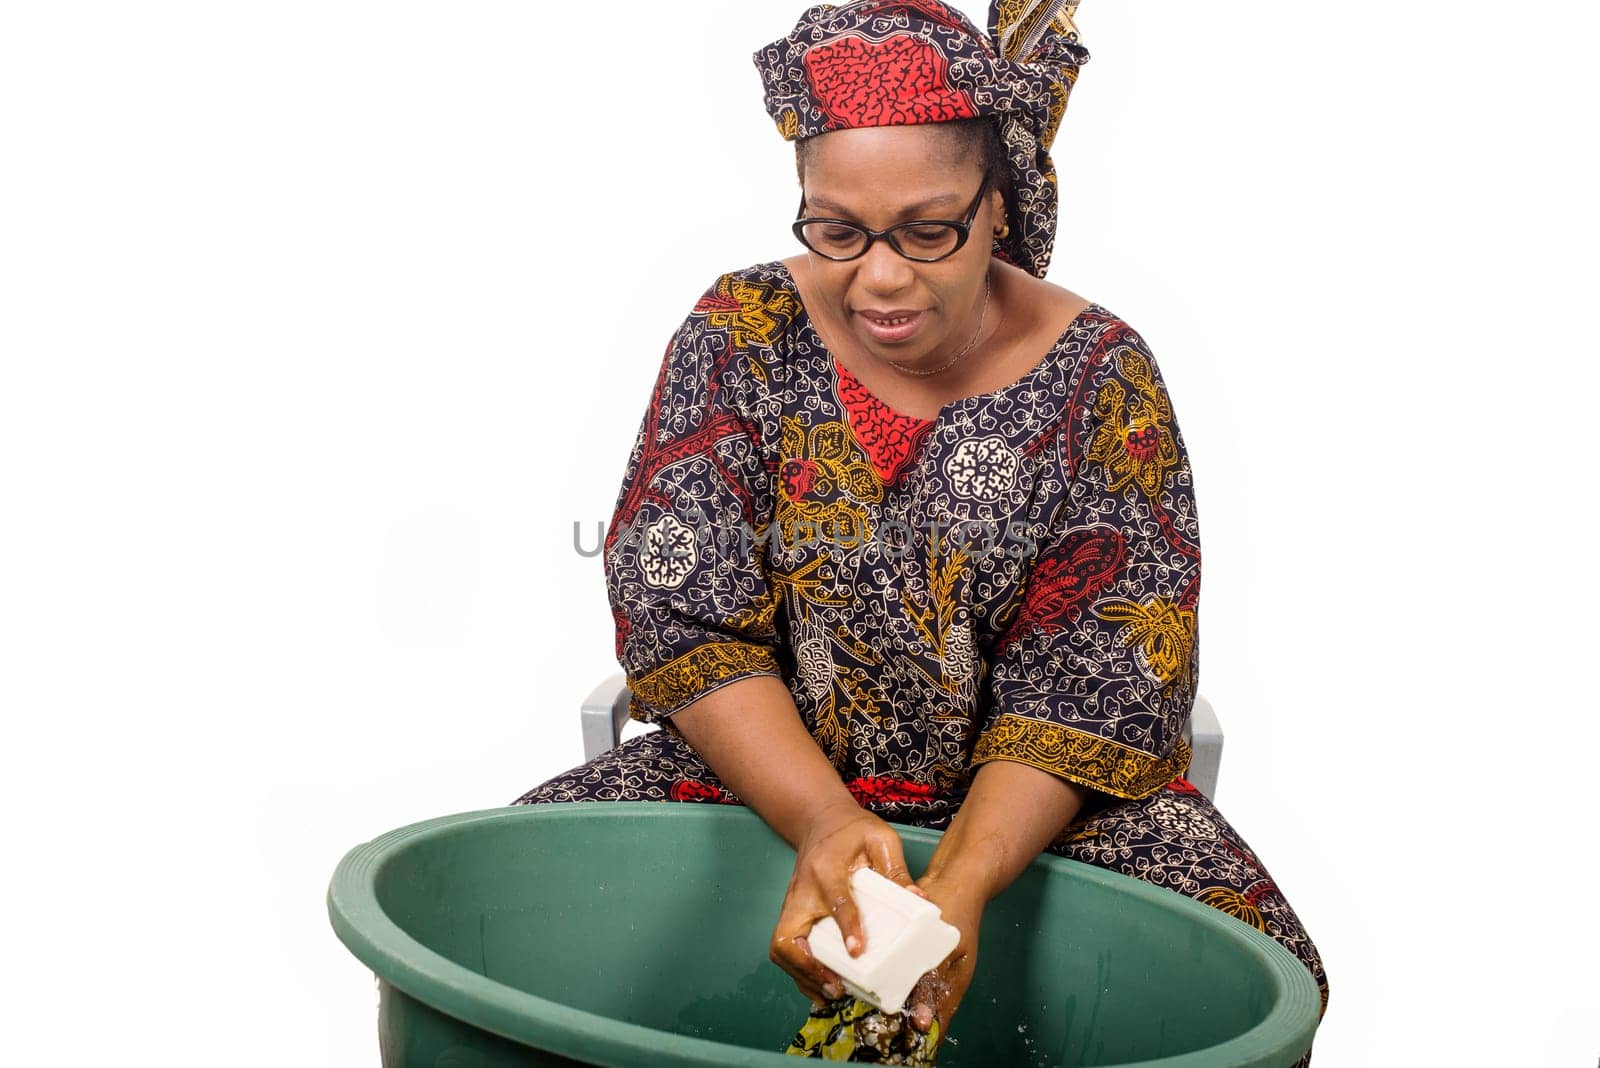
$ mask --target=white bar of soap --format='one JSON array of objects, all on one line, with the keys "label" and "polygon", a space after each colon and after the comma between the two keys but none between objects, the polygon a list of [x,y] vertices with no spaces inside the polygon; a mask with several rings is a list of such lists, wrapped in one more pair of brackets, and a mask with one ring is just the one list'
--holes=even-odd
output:
[{"label": "white bar of soap", "polygon": [[847,991],[885,1013],[904,1012],[906,998],[922,975],[942,962],[959,943],[960,930],[942,920],[938,906],[865,866],[851,873],[851,889],[866,937],[866,950],[858,957],[850,956],[835,918],[825,917],[814,925],[807,940],[815,958],[839,975]]}]

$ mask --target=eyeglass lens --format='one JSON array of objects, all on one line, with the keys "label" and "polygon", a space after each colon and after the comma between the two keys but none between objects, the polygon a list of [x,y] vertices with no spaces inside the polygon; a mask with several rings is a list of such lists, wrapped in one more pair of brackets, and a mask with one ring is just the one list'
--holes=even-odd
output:
[{"label": "eyeglass lens", "polygon": [[[957,247],[961,236],[959,229],[946,223],[930,222],[892,228],[885,236],[902,255],[915,259],[936,259],[949,254]],[[859,229],[835,222],[818,221],[805,224],[801,229],[805,243],[821,255],[833,258],[850,258],[860,254],[868,239],[866,233]]]}]

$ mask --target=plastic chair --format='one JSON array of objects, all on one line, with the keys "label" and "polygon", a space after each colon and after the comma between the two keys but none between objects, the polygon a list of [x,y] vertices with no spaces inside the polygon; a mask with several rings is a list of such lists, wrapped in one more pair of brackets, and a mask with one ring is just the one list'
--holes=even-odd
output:
[{"label": "plastic chair", "polygon": [[[627,722],[631,694],[624,674],[619,673],[609,677],[592,691],[582,704],[581,715],[585,760],[591,760],[612,748],[618,743],[623,724]],[[1205,696],[1197,696],[1182,735],[1194,751],[1187,779],[1208,797],[1214,798],[1218,781],[1223,744],[1223,731],[1213,708]]]}]

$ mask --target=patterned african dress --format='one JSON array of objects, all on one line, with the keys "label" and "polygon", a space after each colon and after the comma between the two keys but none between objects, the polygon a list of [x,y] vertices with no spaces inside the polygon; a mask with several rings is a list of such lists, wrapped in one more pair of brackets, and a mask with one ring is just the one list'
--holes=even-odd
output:
[{"label": "patterned african dress", "polygon": [[1197,689],[1200,547],[1191,473],[1171,404],[1151,351],[1130,325],[1097,303],[1080,312],[1033,370],[1003,389],[946,404],[933,420],[890,409],[828,352],[812,325],[786,266],[778,260],[723,275],[706,291],[668,345],[604,542],[604,570],[634,719],[661,726],[527,792],[516,803],[617,800],[741,803],[686,743],[670,716],[712,690],[758,674],[782,678],[810,732],[859,803],[888,821],[945,829],[983,762],[1018,760],[1092,789],[1091,800],[1049,851],[1183,893],[1265,931],[1297,956],[1328,991],[1318,951],[1264,865],[1206,797],[1183,778],[1191,754],[1181,734]]}]

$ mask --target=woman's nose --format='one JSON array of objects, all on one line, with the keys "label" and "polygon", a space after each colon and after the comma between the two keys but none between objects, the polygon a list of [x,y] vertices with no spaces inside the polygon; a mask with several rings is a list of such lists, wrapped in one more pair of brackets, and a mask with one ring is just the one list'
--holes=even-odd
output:
[{"label": "woman's nose", "polygon": [[915,276],[911,263],[893,248],[886,236],[873,242],[861,258],[858,272],[865,287],[875,294],[889,294],[905,289]]}]

